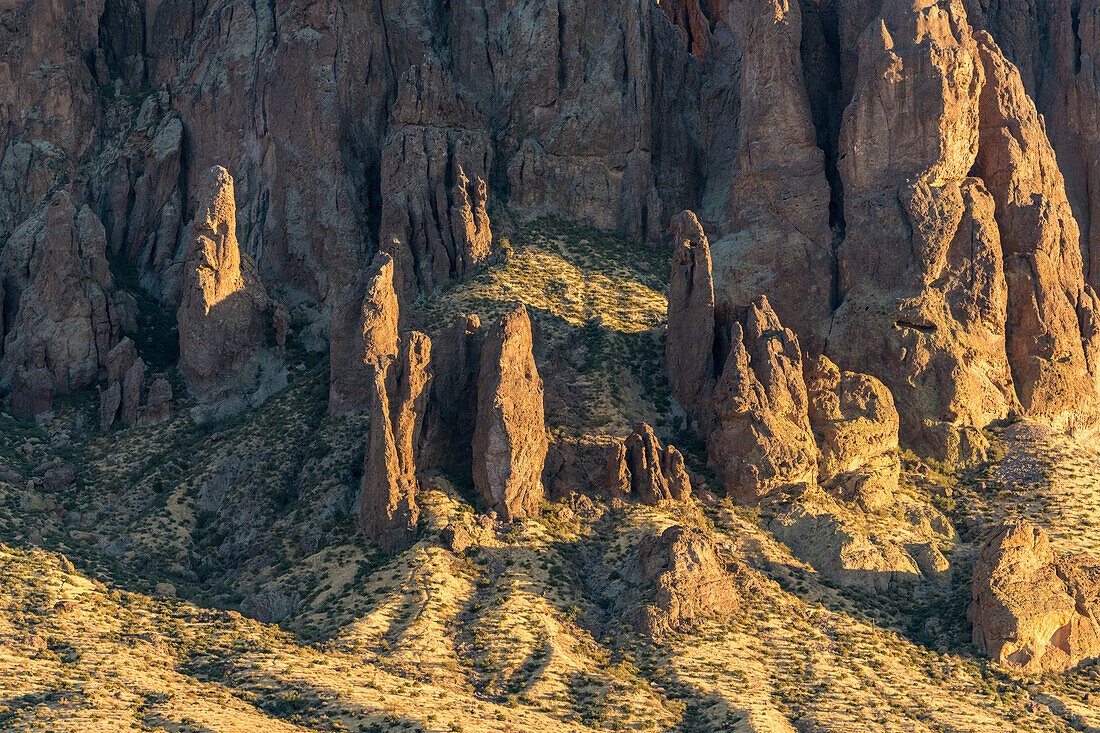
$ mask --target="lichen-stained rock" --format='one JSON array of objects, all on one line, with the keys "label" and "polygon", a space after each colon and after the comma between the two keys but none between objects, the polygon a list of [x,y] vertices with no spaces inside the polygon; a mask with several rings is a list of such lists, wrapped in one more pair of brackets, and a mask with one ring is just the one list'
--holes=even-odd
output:
[{"label": "lichen-stained rock", "polygon": [[1021,521],[1000,528],[984,545],[974,569],[970,613],[974,642],[997,662],[1029,673],[1066,671],[1084,660],[1100,655],[1100,630],[1097,626],[1099,569],[1083,567],[1073,559],[1060,557],[1054,551],[1046,534],[1042,529]]},{"label": "lichen-stained rock", "polygon": [[402,77],[391,120],[389,136],[382,154],[382,221],[379,231],[383,243],[396,239],[403,245],[396,255],[398,295],[407,303],[419,292],[430,292],[438,285],[468,273],[488,256],[493,239],[487,212],[487,190],[485,181],[493,161],[487,123],[470,102],[456,94],[450,75],[430,56],[423,64],[410,68]]},{"label": "lichen-stained rock", "polygon": [[330,322],[329,342],[330,346],[330,374],[329,413],[335,415],[366,408],[370,402],[374,369],[379,357],[397,354],[399,310],[397,296],[394,289],[394,264],[389,254],[377,253],[371,264],[344,292],[334,304]]},{"label": "lichen-stained rock", "polygon": [[878,380],[865,374],[843,372],[824,356],[818,356],[810,366],[807,381],[809,401],[809,419],[820,451],[818,479],[823,486],[832,489],[847,501],[857,501],[865,510],[874,511],[889,506],[897,487],[900,470],[900,460],[897,453],[899,420],[890,391]]},{"label": "lichen-stained rock", "polygon": [[482,349],[478,382],[478,404],[473,443],[473,474],[474,482],[485,501],[507,521],[538,515],[544,494],[541,478],[548,446],[544,417],[543,386],[533,357],[531,324],[525,307],[520,306],[501,318],[490,331]]},{"label": "lichen-stained rock", "polygon": [[604,471],[603,486],[615,498],[633,498],[646,505],[655,506],[664,501],[686,501],[691,495],[691,486],[681,453],[672,445],[661,447],[651,427],[643,422],[624,440],[613,445]]},{"label": "lichen-stained rock", "polygon": [[108,352],[119,342],[122,332],[135,329],[135,305],[132,297],[116,289],[105,256],[106,241],[103,226],[88,207],[76,208],[70,195],[63,191],[54,195],[43,213],[24,223],[8,240],[0,257],[5,296],[5,325],[9,329],[5,337],[0,382],[11,389],[11,410],[26,417],[48,411],[52,396],[91,386],[106,366]]},{"label": "lichen-stained rock", "polygon": [[748,309],[740,321],[733,324],[729,354],[713,395],[714,428],[707,439],[708,456],[728,492],[739,500],[752,501],[794,485],[815,483],[817,473],[817,450],[808,417],[808,400],[802,372],[802,358],[797,337],[788,329],[783,328],[766,298],[761,296]]},{"label": "lichen-stained rock", "polygon": [[630,572],[634,580],[645,586],[656,586],[656,597],[653,603],[636,612],[634,622],[640,632],[657,639],[671,632],[686,632],[706,616],[734,614],[742,607],[743,599],[759,588],[759,584],[745,567],[729,568],[718,556],[714,543],[701,529],[674,524],[658,536],[647,536],[639,546],[636,564]]},{"label": "lichen-stained rock", "polygon": [[286,382],[285,369],[265,347],[269,326],[276,308],[259,279],[251,258],[240,252],[235,232],[235,211],[233,181],[226,169],[217,166],[206,171],[195,197],[196,205],[180,306],[177,316],[179,328],[180,366],[189,389],[200,403],[195,419],[203,420],[240,412],[248,404],[255,406]]},{"label": "lichen-stained rock", "polygon": [[1084,281],[1079,230],[1065,192],[1065,184],[1043,124],[1022,85],[1018,71],[1007,62],[988,34],[978,33],[977,44],[986,77],[980,100],[981,122],[977,169],[995,199],[1008,287],[1007,352],[1020,402],[1026,413],[1060,428],[1096,429],[1097,377],[1100,369],[1100,301]]},{"label": "lichen-stained rock", "polygon": [[359,528],[385,552],[392,554],[403,549],[413,542],[419,518],[417,464],[417,454],[431,379],[431,343],[428,337],[415,331],[401,335],[397,354],[378,357],[378,367],[374,370],[371,400],[371,426],[365,461],[358,515]]},{"label": "lichen-stained rock", "polygon": [[668,302],[668,322],[666,348],[666,358],[671,393],[705,435],[710,430],[710,404],[716,379],[715,336],[715,307],[711,260],[708,240],[694,213],[685,211],[674,217],[671,225],[673,250]]},{"label": "lichen-stained rock", "polygon": [[980,431],[989,421],[1007,416],[1017,405],[1005,349],[1007,291],[994,200],[981,181],[970,177],[979,151],[979,98],[985,73],[960,0],[938,3],[885,0],[879,16],[860,36],[858,72],[841,130],[839,170],[843,181],[846,236],[837,253],[843,300],[834,317],[827,353],[842,369],[865,370],[882,380],[893,394],[901,420],[901,438],[915,449],[950,461],[973,462],[984,457],[986,442]]}]

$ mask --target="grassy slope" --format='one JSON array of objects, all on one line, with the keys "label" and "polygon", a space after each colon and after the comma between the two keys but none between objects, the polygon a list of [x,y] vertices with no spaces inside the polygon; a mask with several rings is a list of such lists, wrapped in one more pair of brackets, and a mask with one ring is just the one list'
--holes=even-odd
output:
[{"label": "grassy slope", "polygon": [[[1084,483],[1100,469],[1069,449],[1045,471],[1010,470],[1034,444],[1007,442],[1006,473],[958,477],[955,505],[964,540],[951,554],[956,576],[947,586],[868,595],[832,586],[761,529],[762,513],[726,506],[662,510],[598,505],[589,517],[555,506],[536,522],[477,529],[480,548],[457,557],[439,546],[439,531],[451,520],[477,511],[469,494],[439,476],[430,480],[421,542],[397,558],[383,558],[362,542],[349,521],[367,418],[326,418],[327,362],[292,348],[290,387],[256,412],[212,428],[195,428],[181,400],[168,424],[101,435],[94,430],[94,394],[75,395],[42,429],[0,415],[0,470],[23,475],[55,455],[80,467],[77,485],[59,495],[0,479],[0,484],[0,674],[0,728],[52,730],[668,730],[1058,730],[1096,715],[1086,701],[1100,691],[1092,667],[1055,679],[1014,679],[978,659],[967,638],[968,567],[983,517],[1002,512],[1026,490],[1066,501],[1052,482],[1064,473]],[[665,421],[669,402],[662,368],[666,254],[606,234],[547,219],[518,231],[503,261],[417,305],[412,325],[433,334],[462,312],[478,313],[485,322],[516,302],[527,303],[537,327],[540,368],[567,382],[578,408],[551,410],[547,419],[556,435],[624,435],[637,420],[650,420],[702,465],[693,443]],[[638,539],[676,522],[703,526],[728,556],[747,563],[759,579],[739,614],[653,646],[622,621],[643,589],[631,589],[630,566]],[[1065,549],[1092,535],[1092,512],[1070,509],[1047,515]],[[244,619],[231,608],[273,596],[293,610],[277,626]],[[907,472],[905,490],[914,501],[931,501],[938,483]],[[172,582],[178,597],[157,597],[156,584]],[[30,546],[31,530],[42,534],[44,551]],[[54,610],[62,598],[75,602],[72,611]]]}]

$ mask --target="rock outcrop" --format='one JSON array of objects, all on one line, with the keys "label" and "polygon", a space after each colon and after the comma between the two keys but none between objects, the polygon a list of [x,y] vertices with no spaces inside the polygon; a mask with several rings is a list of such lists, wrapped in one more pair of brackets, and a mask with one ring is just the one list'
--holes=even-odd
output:
[{"label": "rock outcrop", "polygon": [[984,545],[974,569],[970,615],[973,625],[973,642],[1001,664],[1029,673],[1066,671],[1084,660],[1100,655],[1100,629],[1097,625],[1100,569],[1083,567],[1071,558],[1058,557],[1042,529],[1022,521],[1001,527]]},{"label": "rock outcrop", "polygon": [[808,416],[808,398],[802,372],[802,357],[797,337],[788,329],[783,328],[766,298],[761,296],[749,308],[743,317],[732,325],[729,353],[714,392],[713,405],[714,427],[707,439],[708,456],[728,492],[740,500],[751,501],[792,486],[815,483],[817,475],[817,449]]},{"label": "rock outcrop", "polygon": [[691,495],[691,485],[681,453],[672,445],[661,447],[651,427],[643,422],[624,440],[613,445],[605,469],[602,483],[605,490],[614,498],[633,499],[651,507],[665,501],[686,501]]},{"label": "rock outcrop", "polygon": [[657,536],[647,536],[639,546],[636,565],[631,571],[632,578],[644,586],[656,586],[655,601],[636,612],[634,621],[639,632],[658,639],[671,632],[686,632],[706,616],[734,614],[742,607],[744,598],[751,595],[759,586],[744,567],[730,567],[719,558],[713,542],[699,529],[675,524]]},{"label": "rock outcrop", "polygon": [[468,273],[487,258],[493,241],[487,209],[487,188],[485,180],[493,163],[488,123],[470,102],[456,94],[450,75],[430,56],[422,65],[412,67],[403,75],[390,123],[390,133],[382,152],[382,187],[385,192],[380,233],[383,244],[395,240],[401,244],[396,254],[398,291],[403,300],[410,300],[418,292],[430,292],[438,285]]},{"label": "rock outcrop", "polygon": [[200,420],[233,414],[249,405],[256,406],[286,383],[286,370],[267,345],[281,306],[269,298],[258,276],[252,259],[241,252],[237,242],[233,179],[224,168],[214,167],[205,172],[195,196],[196,205],[187,257],[186,276],[177,318],[179,326],[180,366],[189,389],[199,402],[195,417]]},{"label": "rock outcrop", "polygon": [[5,336],[0,384],[10,389],[10,410],[21,416],[35,416],[50,411],[53,396],[93,385],[107,364],[108,353],[118,343],[123,332],[136,329],[134,299],[116,288],[105,257],[106,240],[103,225],[87,206],[77,209],[70,195],[63,190],[52,197],[44,212],[21,225],[6,242],[0,262],[3,278]]},{"label": "rock outcrop", "polygon": [[666,359],[671,393],[705,435],[710,429],[710,404],[716,379],[715,306],[711,256],[707,237],[693,212],[684,211],[672,219],[672,265],[668,299],[668,337],[666,343]]},{"label": "rock outcrop", "polygon": [[154,374],[144,406],[142,402],[142,395],[145,390],[145,362],[139,357],[132,339],[124,338],[107,356],[107,389],[100,391],[99,425],[101,430],[107,431],[118,418],[126,425],[149,425],[165,420],[169,417],[172,388],[165,373]]},{"label": "rock outcrop", "polygon": [[341,295],[333,307],[329,330],[330,365],[329,414],[336,415],[366,408],[372,401],[373,373],[380,358],[397,354],[399,308],[394,286],[394,264],[389,254],[377,253],[370,265]]},{"label": "rock outcrop", "polygon": [[544,418],[543,385],[533,357],[531,324],[525,308],[521,306],[500,319],[489,332],[482,349],[478,382],[478,402],[473,444],[473,480],[485,501],[506,521],[538,515],[544,494],[541,478],[548,447]]},{"label": "rock outcrop", "polygon": [[370,434],[366,451],[358,516],[359,528],[385,552],[393,554],[407,547],[414,538],[419,518],[418,495],[417,454],[431,381],[431,341],[422,333],[410,332],[400,336],[396,355],[380,357],[373,375]]},{"label": "rock outcrop", "polygon": [[892,505],[900,471],[898,452],[899,418],[890,392],[880,381],[867,375],[842,371],[824,356],[820,356],[810,365],[807,383],[809,402],[809,419],[820,453],[818,461],[818,481],[845,501],[858,503],[867,511],[876,511]]}]

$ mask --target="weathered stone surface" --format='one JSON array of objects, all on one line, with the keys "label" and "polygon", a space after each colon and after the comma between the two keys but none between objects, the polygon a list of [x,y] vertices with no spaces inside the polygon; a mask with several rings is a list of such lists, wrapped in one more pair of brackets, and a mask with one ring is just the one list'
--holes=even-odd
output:
[{"label": "weathered stone surface", "polygon": [[236,237],[233,179],[224,168],[214,167],[206,171],[195,197],[196,207],[187,259],[186,276],[177,318],[179,325],[180,365],[189,389],[206,409],[195,416],[198,420],[238,412],[249,403],[256,405],[285,383],[285,369],[264,346],[274,306],[258,277],[250,256],[241,254]]},{"label": "weathered stone surface", "polygon": [[521,306],[500,319],[489,332],[482,350],[478,382],[478,406],[473,442],[473,480],[485,501],[506,521],[538,515],[544,494],[541,478],[548,447],[544,418],[543,387],[532,352],[531,324],[525,308]]},{"label": "weathered stone surface", "polygon": [[138,424],[143,425],[155,424],[167,420],[170,416],[170,408],[173,392],[167,373],[157,373],[153,375],[146,399],[146,405],[139,409]]},{"label": "weathered stone surface", "polygon": [[397,296],[394,289],[394,264],[390,255],[381,252],[376,254],[369,268],[346,288],[334,305],[330,323],[330,374],[329,413],[335,415],[366,408],[370,402],[374,370],[379,358],[397,354],[399,310]]},{"label": "weathered stone surface", "polygon": [[685,210],[672,219],[672,267],[668,301],[668,335],[666,343],[666,355],[671,393],[704,434],[709,432],[711,419],[710,404],[716,379],[715,330],[715,307],[711,260],[708,240],[694,213]]},{"label": "weathered stone surface", "polygon": [[430,56],[422,65],[412,67],[403,75],[390,123],[390,133],[382,153],[382,186],[385,193],[380,234],[383,243],[396,239],[402,245],[396,257],[398,291],[404,301],[413,298],[418,291],[430,292],[438,285],[468,273],[488,256],[492,242],[485,179],[492,165],[492,150],[487,122],[468,100],[456,94],[450,75]]},{"label": "weathered stone surface", "polygon": [[120,381],[113,381],[106,390],[100,391],[99,426],[101,431],[109,430],[113,425],[117,418],[122,399],[122,389]]},{"label": "weathered stone surface", "polygon": [[742,606],[742,598],[752,593],[757,586],[745,568],[729,568],[718,556],[713,542],[699,529],[674,524],[658,536],[647,536],[638,548],[637,563],[631,573],[640,584],[657,586],[655,601],[636,614],[635,623],[641,633],[657,638],[672,632],[688,632],[697,622],[710,615],[727,615],[737,612]]},{"label": "weathered stone surface", "polygon": [[442,531],[442,538],[445,546],[452,552],[456,554],[460,554],[470,547],[476,544],[468,528],[461,523],[453,522]]},{"label": "weathered stone surface", "polygon": [[370,435],[366,452],[358,517],[359,526],[385,553],[396,553],[413,542],[419,518],[417,464],[417,453],[431,382],[431,343],[428,337],[415,331],[401,335],[396,355],[379,357],[379,365],[373,376]]},{"label": "weathered stone surface", "polygon": [[936,4],[885,0],[881,12],[860,37],[858,74],[841,129],[839,171],[843,181],[846,236],[837,253],[843,301],[834,318],[827,354],[843,368],[862,368],[881,379],[893,393],[901,418],[901,438],[916,449],[952,461],[972,462],[984,456],[985,442],[979,429],[1017,408],[1005,347],[1006,287],[994,200],[981,181],[970,177],[979,151],[979,100],[985,73],[960,0]]},{"label": "weathered stone surface", "polygon": [[691,485],[681,453],[672,445],[661,447],[651,427],[643,422],[624,440],[613,445],[604,471],[603,486],[614,498],[632,498],[646,505],[655,506],[664,501],[686,501],[691,495]]},{"label": "weathered stone surface", "polygon": [[899,418],[890,392],[880,381],[867,375],[842,371],[824,356],[819,356],[810,366],[807,381],[810,423],[820,451],[818,480],[845,501],[857,501],[867,511],[881,510],[891,504],[900,473],[900,460],[897,453]]},{"label": "weathered stone surface", "polygon": [[1082,567],[1071,558],[1060,557],[1055,553],[1045,531],[1024,521],[1001,527],[984,545],[974,569],[971,614],[974,642],[999,663],[1027,672],[1059,672],[1072,668],[1083,660],[1100,655],[1100,630],[1096,627],[1099,569]]},{"label": "weathered stone surface", "polygon": [[62,394],[89,386],[96,381],[111,349],[118,343],[123,331],[135,328],[135,306],[132,298],[116,289],[105,258],[105,235],[101,222],[86,206],[78,211],[69,194],[63,191],[54,195],[43,213],[24,223],[7,242],[0,257],[4,286],[5,335],[0,383],[11,389],[11,410],[27,417],[49,411],[53,394]]},{"label": "weathered stone surface", "polygon": [[138,414],[142,392],[144,388],[145,370],[145,363],[139,356],[133,362],[125,374],[122,383],[122,396],[120,408],[122,422],[130,425],[137,424]]},{"label": "weathered stone surface", "polygon": [[1079,231],[1065,192],[1065,183],[1043,126],[1015,68],[1007,62],[988,34],[978,33],[978,53],[985,70],[985,83],[980,100],[980,140],[976,167],[995,199],[1008,285],[1007,352],[1020,402],[1026,413],[1058,427],[1094,429],[1097,398],[1097,376],[1100,365],[1100,301],[1084,280]]},{"label": "weathered stone surface", "polygon": [[[574,502],[578,497],[592,495],[604,486],[609,452],[624,450],[622,457],[625,461],[625,449],[624,442],[603,437],[581,435],[577,436],[556,436],[550,439],[543,474],[543,485],[551,502]],[[625,462],[621,466],[625,469]]]},{"label": "weathered stone surface", "polygon": [[795,485],[815,483],[817,473],[817,450],[808,417],[808,400],[802,372],[802,358],[797,337],[788,329],[783,328],[766,298],[761,296],[749,308],[743,317],[732,325],[729,353],[713,397],[714,428],[707,440],[708,454],[727,491],[740,500],[750,501]]}]

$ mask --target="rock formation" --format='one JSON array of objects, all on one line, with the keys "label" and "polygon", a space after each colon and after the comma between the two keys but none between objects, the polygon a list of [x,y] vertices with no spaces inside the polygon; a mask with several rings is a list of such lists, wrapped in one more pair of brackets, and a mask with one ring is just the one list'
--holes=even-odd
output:
[{"label": "rock formation", "polygon": [[664,501],[686,501],[691,493],[691,486],[682,455],[674,446],[668,445],[662,449],[651,427],[643,422],[624,440],[613,445],[606,466],[603,479],[603,487],[613,498],[633,498],[646,505],[655,506]]},{"label": "rock formation", "polygon": [[477,413],[473,442],[473,481],[485,500],[506,521],[539,515],[543,493],[541,477],[548,446],[544,420],[543,387],[532,353],[531,325],[525,308],[521,306],[499,319],[487,336],[481,354],[477,391],[478,395]]},{"label": "rock formation", "polygon": [[147,425],[162,421],[169,417],[172,390],[166,374],[161,373],[154,375],[145,404],[141,404],[145,380],[145,362],[139,357],[132,339],[125,338],[107,354],[107,389],[100,391],[99,425],[101,430],[107,431],[118,418],[126,425]]},{"label": "rock formation", "polygon": [[710,403],[716,378],[715,331],[715,309],[711,259],[708,240],[694,213],[684,210],[672,220],[672,268],[668,300],[668,337],[666,343],[666,357],[671,393],[705,435],[710,430]]},{"label": "rock formation", "polygon": [[417,452],[431,381],[431,343],[426,335],[410,331],[400,337],[396,355],[379,357],[373,376],[370,434],[365,456],[362,490],[358,510],[358,525],[383,551],[391,554],[406,548],[413,540],[419,518],[417,464]]},{"label": "rock formation", "polygon": [[384,200],[380,233],[383,242],[397,240],[401,245],[396,256],[398,291],[404,301],[411,299],[418,291],[431,292],[437,285],[468,273],[488,256],[492,242],[487,206],[486,176],[493,163],[488,124],[469,102],[456,94],[450,75],[430,56],[422,65],[412,67],[403,75],[390,123],[390,132],[382,153],[382,185],[387,194]]},{"label": "rock formation", "polygon": [[1000,663],[1027,673],[1059,672],[1072,668],[1083,660],[1100,655],[1100,629],[1097,625],[1099,569],[1082,567],[1074,559],[1057,556],[1044,530],[1022,521],[1001,527],[984,545],[974,569],[970,615],[973,625],[973,642]]},{"label": "rock formation", "polygon": [[841,371],[827,357],[819,356],[810,366],[807,382],[810,422],[820,453],[818,461],[818,479],[822,485],[833,490],[845,501],[857,501],[867,512],[882,509],[892,504],[900,472],[900,461],[897,453],[899,420],[891,394],[880,381],[867,375]]},{"label": "rock formation", "polygon": [[335,415],[366,408],[372,399],[373,373],[379,358],[397,354],[399,308],[394,286],[394,265],[391,256],[381,252],[376,254],[369,268],[346,288],[334,305],[330,323],[330,376],[329,413]]},{"label": "rock formation", "polygon": [[102,224],[87,206],[77,210],[70,195],[62,190],[53,196],[44,212],[21,225],[6,242],[0,262],[3,277],[5,338],[0,383],[10,389],[10,410],[17,415],[34,416],[51,410],[52,396],[91,386],[107,363],[107,354],[119,341],[123,332],[135,330],[135,304],[130,296],[117,290],[105,257],[106,238]]},{"label": "rock formation", "polygon": [[232,414],[250,404],[255,407],[286,382],[285,369],[265,346],[269,330],[274,330],[275,313],[282,307],[270,299],[258,277],[252,259],[240,251],[235,232],[236,225],[233,180],[225,168],[215,167],[206,171],[195,196],[196,206],[187,258],[186,277],[177,318],[179,325],[180,365],[189,389],[200,403],[201,411],[196,413],[197,420]]},{"label": "rock formation", "polygon": [[728,356],[714,392],[713,403],[714,427],[707,439],[708,455],[728,492],[741,500],[753,500],[791,486],[814,483],[817,475],[817,450],[808,417],[808,400],[802,372],[802,357],[797,337],[788,329],[783,328],[766,298],[761,296],[749,308],[743,318],[733,324]]},{"label": "rock formation", "polygon": [[713,542],[699,529],[674,524],[658,536],[647,536],[638,548],[637,564],[631,572],[642,586],[656,586],[656,596],[652,604],[646,606],[636,614],[635,623],[641,633],[657,638],[672,632],[687,632],[696,623],[707,616],[716,614],[727,615],[737,612],[742,606],[742,597],[751,595],[757,585],[746,568],[729,568],[718,556]]}]

